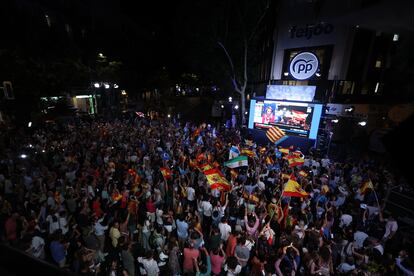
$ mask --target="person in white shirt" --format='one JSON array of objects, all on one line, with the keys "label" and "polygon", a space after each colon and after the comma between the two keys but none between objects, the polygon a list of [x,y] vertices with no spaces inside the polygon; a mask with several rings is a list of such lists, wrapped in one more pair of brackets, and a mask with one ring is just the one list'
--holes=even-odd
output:
[{"label": "person in white shirt", "polygon": [[354,242],[355,240],[354,247],[355,249],[359,249],[363,247],[364,241],[369,237],[366,233],[359,230],[354,233]]},{"label": "person in white shirt", "polygon": [[30,248],[25,252],[31,253],[34,257],[42,259],[46,258],[45,257],[45,252],[44,250],[45,242],[41,235],[40,231],[37,228],[34,232],[34,236],[32,239],[31,245]]},{"label": "person in white shirt", "polygon": [[[152,276],[158,276],[160,271],[157,263],[153,258],[153,253],[150,249],[150,251],[148,251],[145,258],[139,257],[138,258],[138,262],[143,264],[144,270],[145,268],[145,274],[143,275]],[[141,271],[141,275],[143,271]]]},{"label": "person in white shirt", "polygon": [[228,225],[227,220],[224,216],[223,218],[222,216],[221,221],[218,226],[219,229],[221,234],[221,240],[223,241],[227,241],[228,238],[232,230],[232,229],[230,225]]},{"label": "person in white shirt", "polygon": [[385,232],[383,236],[383,240],[387,240],[392,238],[395,234],[398,229],[398,224],[396,220],[395,220],[391,214],[390,214],[388,218],[388,220],[385,227]]},{"label": "person in white shirt", "polygon": [[202,226],[206,233],[209,233],[211,227],[212,221],[212,216],[213,208],[212,204],[208,201],[209,199],[207,195],[201,203],[200,207],[202,211],[203,215]]},{"label": "person in white shirt", "polygon": [[352,223],[353,219],[351,215],[345,214],[343,214],[340,219],[339,227],[343,228],[348,226]]},{"label": "person in white shirt", "polygon": [[108,225],[104,223],[104,217],[98,220],[97,220],[94,226],[94,228],[95,234],[98,239],[100,243],[100,251],[102,252],[104,251],[105,239],[105,232],[108,228]]},{"label": "person in white shirt", "polygon": [[59,214],[58,218],[59,228],[60,229],[62,230],[62,234],[65,235],[68,233],[69,229],[69,227],[68,222],[66,217],[66,213],[65,211],[61,211]]}]

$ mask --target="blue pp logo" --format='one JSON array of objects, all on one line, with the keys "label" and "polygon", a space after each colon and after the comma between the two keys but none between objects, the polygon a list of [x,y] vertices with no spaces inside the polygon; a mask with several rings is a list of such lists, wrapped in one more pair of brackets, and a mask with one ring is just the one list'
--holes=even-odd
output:
[{"label": "blue pp logo", "polygon": [[302,52],[298,54],[291,60],[289,67],[290,74],[296,79],[299,80],[305,80],[310,78],[317,72],[319,65],[319,61],[316,55],[310,52]]}]

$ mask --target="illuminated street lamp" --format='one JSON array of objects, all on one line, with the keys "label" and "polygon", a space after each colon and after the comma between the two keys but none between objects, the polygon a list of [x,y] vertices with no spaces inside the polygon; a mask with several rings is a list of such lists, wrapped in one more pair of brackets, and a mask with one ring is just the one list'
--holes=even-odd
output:
[{"label": "illuminated street lamp", "polygon": [[109,89],[110,87],[110,85],[108,84],[104,84],[105,89]]},{"label": "illuminated street lamp", "polygon": [[231,104],[232,101],[232,97],[229,97],[228,100]]},{"label": "illuminated street lamp", "polygon": [[93,84],[95,85],[94,86],[95,88],[99,88],[100,86],[101,85],[97,82]]},{"label": "illuminated street lamp", "polygon": [[236,104],[234,107],[234,109],[238,110],[239,109],[239,105]]}]

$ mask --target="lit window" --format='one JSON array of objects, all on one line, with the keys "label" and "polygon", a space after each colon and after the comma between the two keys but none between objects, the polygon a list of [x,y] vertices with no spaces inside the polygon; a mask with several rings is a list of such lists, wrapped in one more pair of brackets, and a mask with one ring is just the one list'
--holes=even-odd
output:
[{"label": "lit window", "polygon": [[381,68],[381,61],[379,60],[377,60],[375,64],[375,68]]}]

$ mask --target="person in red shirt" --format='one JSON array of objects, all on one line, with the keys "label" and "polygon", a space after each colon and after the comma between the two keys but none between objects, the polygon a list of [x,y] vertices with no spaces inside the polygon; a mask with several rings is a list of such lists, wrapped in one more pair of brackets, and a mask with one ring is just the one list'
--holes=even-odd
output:
[{"label": "person in red shirt", "polygon": [[92,207],[96,217],[99,218],[101,217],[103,213],[101,207],[100,198],[101,200],[100,196],[97,196],[92,205]]},{"label": "person in red shirt", "polygon": [[235,252],[235,249],[237,245],[237,240],[240,235],[239,233],[234,230],[232,230],[232,231],[229,237],[228,236],[226,251],[226,256],[228,257],[230,256],[234,256]]},{"label": "person in red shirt", "polygon": [[184,260],[183,265],[184,273],[190,273],[190,274],[194,272],[193,259],[195,258],[197,259],[198,258],[200,254],[199,250],[194,248],[192,243],[189,243],[189,246],[185,248],[184,249]]},{"label": "person in red shirt", "polygon": [[8,218],[5,224],[6,236],[7,241],[13,243],[17,241],[17,219],[19,216],[19,214],[17,213],[13,213],[11,217]]}]

